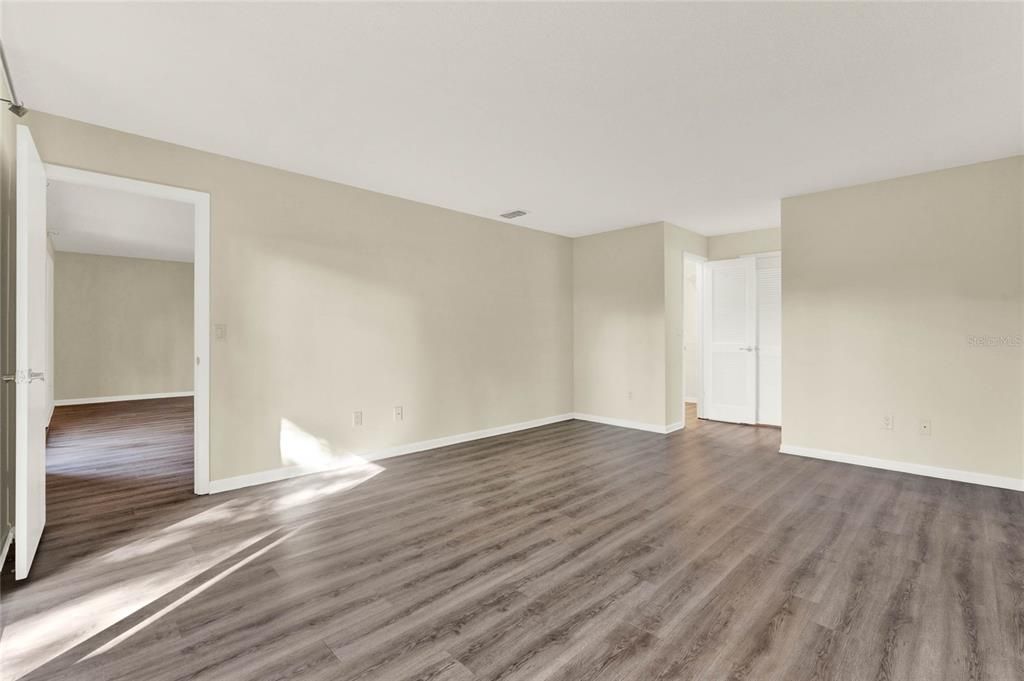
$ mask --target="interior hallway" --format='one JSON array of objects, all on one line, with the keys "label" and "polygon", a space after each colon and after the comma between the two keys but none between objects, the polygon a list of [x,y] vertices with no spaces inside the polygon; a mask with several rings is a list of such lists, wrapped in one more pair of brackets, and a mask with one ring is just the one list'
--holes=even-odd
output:
[{"label": "interior hallway", "polygon": [[253,679],[572,679],[867,679],[1022,679],[1024,624],[1016,618],[1024,592],[1024,495],[1003,490],[779,455],[779,430],[695,421],[691,405],[687,428],[669,436],[573,421],[313,476],[207,497],[191,496],[191,404],[184,399],[61,409],[55,418],[49,454],[49,519],[31,581],[16,584],[4,573],[4,678],[88,680]]}]

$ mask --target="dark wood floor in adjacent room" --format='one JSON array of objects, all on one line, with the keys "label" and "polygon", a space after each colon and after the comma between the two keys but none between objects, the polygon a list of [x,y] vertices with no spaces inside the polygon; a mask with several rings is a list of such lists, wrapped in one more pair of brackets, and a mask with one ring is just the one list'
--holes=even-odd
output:
[{"label": "dark wood floor in adjacent room", "polygon": [[1024,494],[780,455],[778,430],[689,421],[687,430],[666,436],[574,421],[370,464],[357,461],[337,472],[206,497],[191,496],[191,400],[180,399],[58,409],[51,434],[48,523],[31,581],[15,584],[6,569],[3,579],[3,677],[39,680],[277,680],[583,680],[734,679],[796,681],[815,679],[1011,681],[1024,678]]}]

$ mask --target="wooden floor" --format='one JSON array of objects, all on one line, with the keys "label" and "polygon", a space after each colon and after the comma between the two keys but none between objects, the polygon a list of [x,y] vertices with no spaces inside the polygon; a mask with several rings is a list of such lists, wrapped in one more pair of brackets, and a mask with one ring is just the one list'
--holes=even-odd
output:
[{"label": "wooden floor", "polygon": [[371,464],[357,461],[342,471],[219,495],[191,496],[191,405],[188,399],[58,409],[51,436],[48,525],[30,581],[17,584],[3,577],[3,678],[155,681],[187,679],[563,680],[749,679],[753,681],[1024,679],[1024,494],[780,455],[778,430],[694,421],[670,436],[573,421]]}]

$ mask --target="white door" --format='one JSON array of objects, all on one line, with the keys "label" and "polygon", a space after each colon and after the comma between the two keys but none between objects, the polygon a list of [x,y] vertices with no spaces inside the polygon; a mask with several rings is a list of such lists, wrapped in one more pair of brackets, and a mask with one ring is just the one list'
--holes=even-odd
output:
[{"label": "white door", "polygon": [[781,255],[764,255],[757,258],[758,350],[758,423],[781,427]]},{"label": "white door", "polygon": [[46,384],[48,344],[46,339],[47,267],[46,224],[46,179],[45,170],[28,128],[19,124],[17,128],[16,202],[17,219],[16,234],[16,408],[15,533],[15,578],[20,579],[27,577],[45,525],[45,443],[48,414]]},{"label": "white door", "polygon": [[704,264],[704,401],[703,418],[715,420],[752,424],[757,423],[757,356],[756,349],[757,327],[757,278],[755,257],[714,261]]}]

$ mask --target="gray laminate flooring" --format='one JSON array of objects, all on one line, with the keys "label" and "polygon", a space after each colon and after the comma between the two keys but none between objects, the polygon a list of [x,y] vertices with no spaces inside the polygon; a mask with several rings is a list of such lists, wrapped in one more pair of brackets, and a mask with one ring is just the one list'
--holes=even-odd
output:
[{"label": "gray laminate flooring", "polygon": [[336,472],[205,497],[191,496],[191,401],[186,399],[58,409],[50,442],[48,525],[30,581],[16,584],[3,575],[3,678],[72,680],[522,680],[907,680],[1024,680],[1024,494],[780,455],[778,430],[696,421],[690,412],[687,430],[667,436],[573,421],[370,464],[358,461]]}]

